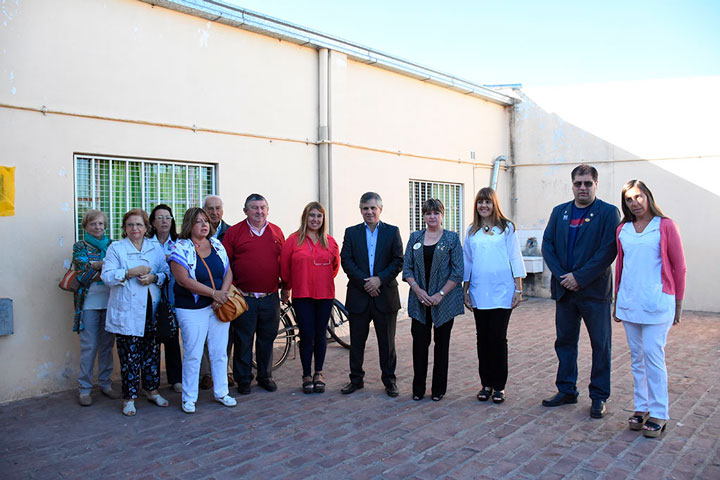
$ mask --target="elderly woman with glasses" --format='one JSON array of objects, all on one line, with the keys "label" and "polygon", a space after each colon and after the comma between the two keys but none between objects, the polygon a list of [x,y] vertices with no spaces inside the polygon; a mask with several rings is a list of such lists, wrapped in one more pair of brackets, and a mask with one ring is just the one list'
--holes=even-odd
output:
[{"label": "elderly woman with glasses", "polygon": [[[339,248],[336,241],[328,234],[324,207],[318,202],[311,202],[303,209],[299,229],[289,237],[283,245],[280,258],[282,279],[287,288],[292,289],[292,300],[300,335],[300,353],[303,373],[302,378],[302,389],[304,393],[324,393],[326,385],[323,378],[323,367],[326,350],[326,331],[335,295],[334,279],[339,269]],[[315,373],[311,376],[312,358],[315,358]]]},{"label": "elderly woman with glasses", "polygon": [[110,287],[110,293],[105,330],[116,334],[116,341],[121,367],[123,406],[123,415],[133,416],[137,413],[134,401],[138,396],[141,378],[148,400],[161,407],[168,407],[168,401],[159,394],[159,347],[156,337],[157,325],[154,314],[161,297],[160,287],[167,279],[169,269],[162,246],[146,237],[150,226],[147,213],[140,209],[132,209],[123,216],[123,240],[111,244],[107,252],[101,275],[102,281]]},{"label": "elderly woman with glasses", "polygon": [[[153,240],[157,242],[162,246],[166,259],[170,256],[178,236],[176,229],[176,223],[173,216],[171,208],[165,204],[159,204],[151,212],[149,219],[151,225],[150,234]],[[182,389],[182,366],[181,353],[178,336],[161,342],[164,346],[166,374],[168,382],[175,392],[181,393]],[[170,274],[168,284],[162,288],[167,288],[168,297],[170,304],[174,306],[174,278]]]}]

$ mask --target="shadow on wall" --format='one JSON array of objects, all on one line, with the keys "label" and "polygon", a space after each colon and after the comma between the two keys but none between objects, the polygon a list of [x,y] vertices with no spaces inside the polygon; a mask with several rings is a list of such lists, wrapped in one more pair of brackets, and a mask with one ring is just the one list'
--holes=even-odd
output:
[{"label": "shadow on wall", "polygon": [[[546,111],[521,92],[515,92],[523,99],[514,108],[512,122],[512,146],[514,163],[513,208],[519,236],[535,237],[540,247],[542,240],[542,232],[554,206],[572,200],[570,173],[576,164],[587,163],[595,166],[599,172],[598,197],[620,208],[620,193],[625,182],[631,179],[641,179],[649,186],[663,212],[678,224],[683,241],[688,269],[687,286],[684,305],[685,309],[716,312],[720,311],[720,300],[711,287],[716,284],[716,260],[720,255],[720,223],[707,217],[720,209],[720,196],[690,180],[697,177],[699,171],[714,176],[720,175],[720,157],[704,157],[664,158],[660,160],[649,160],[613,144],[566,121],[558,115]],[[524,283],[525,295],[549,298],[551,273],[545,264],[541,273],[529,273]],[[646,112],[652,116],[658,112]],[[521,241],[521,249],[527,245]]]}]

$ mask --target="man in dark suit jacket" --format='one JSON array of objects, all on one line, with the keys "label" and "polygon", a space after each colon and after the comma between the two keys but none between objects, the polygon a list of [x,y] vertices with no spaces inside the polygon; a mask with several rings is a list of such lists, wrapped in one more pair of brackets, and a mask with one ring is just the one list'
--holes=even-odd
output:
[{"label": "man in dark suit jacket", "polygon": [[611,330],[610,309],[612,296],[611,265],[617,254],[615,232],[620,220],[619,209],[596,198],[598,172],[593,166],[580,165],[571,172],[574,201],[555,206],[543,235],[542,253],[545,261],[552,273],[551,288],[552,297],[556,302],[556,336],[555,349],[559,362],[556,380],[558,394],[542,402],[544,406],[552,407],[577,402],[577,359],[579,334],[582,317],[588,331],[592,348],[592,364],[589,394],[592,401],[590,416],[594,418],[602,418],[606,411],[605,403],[610,393]]},{"label": "man in dark suit jacket", "polygon": [[398,228],[379,221],[382,210],[382,199],[377,193],[367,192],[360,198],[360,210],[365,222],[346,229],[340,257],[342,266],[349,279],[345,306],[349,313],[351,346],[350,353],[350,382],[340,391],[344,394],[350,394],[364,386],[364,376],[363,365],[365,345],[369,332],[370,321],[374,323],[378,344],[382,379],[387,394],[392,397],[398,396],[395,373],[396,364],[395,337],[397,313],[400,307],[400,301],[396,277],[402,269],[403,261],[403,251],[402,242]]}]

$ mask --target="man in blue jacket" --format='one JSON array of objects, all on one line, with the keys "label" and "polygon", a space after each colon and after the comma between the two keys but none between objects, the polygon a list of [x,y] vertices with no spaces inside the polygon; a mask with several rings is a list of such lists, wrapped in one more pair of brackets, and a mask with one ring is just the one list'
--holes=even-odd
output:
[{"label": "man in blue jacket", "polygon": [[615,234],[620,218],[617,208],[597,198],[598,172],[594,167],[584,164],[576,167],[571,173],[574,201],[556,206],[553,210],[543,236],[542,251],[544,259],[552,273],[551,288],[552,297],[556,302],[556,334],[555,349],[559,362],[556,380],[558,394],[541,402],[544,406],[553,407],[577,402],[577,355],[581,319],[585,321],[592,347],[592,365],[589,392],[592,403],[590,414],[591,418],[602,418],[606,411],[605,403],[610,394],[611,328],[611,301],[612,297],[611,266],[617,254]]}]

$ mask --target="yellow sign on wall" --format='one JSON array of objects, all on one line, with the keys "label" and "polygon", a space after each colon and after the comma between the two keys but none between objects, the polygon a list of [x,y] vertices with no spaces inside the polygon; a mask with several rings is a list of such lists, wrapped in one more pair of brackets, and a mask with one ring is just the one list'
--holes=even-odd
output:
[{"label": "yellow sign on wall", "polygon": [[14,208],[15,196],[15,183],[14,179],[15,167],[10,167],[0,166],[0,216],[14,216],[15,212]]}]

